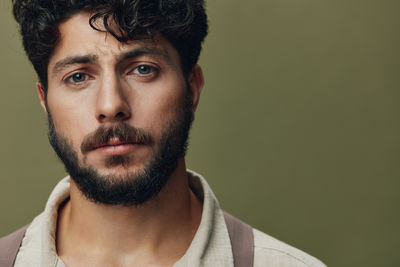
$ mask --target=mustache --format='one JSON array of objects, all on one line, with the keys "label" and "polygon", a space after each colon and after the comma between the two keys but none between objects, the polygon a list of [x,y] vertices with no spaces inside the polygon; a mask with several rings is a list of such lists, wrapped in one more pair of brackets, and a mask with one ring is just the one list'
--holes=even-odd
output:
[{"label": "mustache", "polygon": [[118,138],[121,142],[128,143],[132,143],[144,145],[153,145],[154,141],[150,133],[142,129],[133,127],[125,123],[120,123],[110,127],[100,127],[94,132],[86,136],[85,137],[81,145],[81,150],[83,154],[85,154],[92,150],[105,145],[113,138]]}]

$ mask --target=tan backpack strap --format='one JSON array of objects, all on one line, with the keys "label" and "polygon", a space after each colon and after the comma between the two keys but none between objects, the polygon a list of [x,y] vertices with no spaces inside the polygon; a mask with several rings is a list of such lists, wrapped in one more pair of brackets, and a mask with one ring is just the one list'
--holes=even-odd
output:
[{"label": "tan backpack strap", "polygon": [[22,240],[29,225],[26,225],[18,230],[2,238],[0,238],[0,267],[13,267],[18,252],[22,242]]},{"label": "tan backpack strap", "polygon": [[227,226],[228,231],[231,242],[232,249],[234,261],[234,267],[252,267],[254,262],[254,240],[253,231],[252,227],[229,214],[224,212],[225,221]]}]

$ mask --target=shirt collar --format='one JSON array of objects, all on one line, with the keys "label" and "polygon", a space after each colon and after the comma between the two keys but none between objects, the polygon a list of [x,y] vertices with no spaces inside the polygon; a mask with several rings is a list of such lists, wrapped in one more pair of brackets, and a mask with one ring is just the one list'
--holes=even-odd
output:
[{"label": "shirt collar", "polygon": [[[222,266],[233,267],[233,258],[229,235],[226,226],[223,213],[214,194],[204,178],[200,175],[192,171],[188,171],[189,184],[195,195],[203,201],[203,210],[200,224],[196,233],[188,249],[182,258],[174,264],[174,267],[180,267],[189,266],[193,267],[208,266]],[[57,256],[55,241],[58,212],[59,207],[69,196],[69,177],[65,177],[56,186],[52,192],[47,202],[44,212],[35,219],[27,230],[27,242],[31,242],[35,244],[41,244],[40,255],[41,266],[55,266],[62,261]],[[23,244],[26,250],[30,248],[29,244]],[[24,255],[29,255],[29,251],[24,251]],[[34,252],[37,253],[37,247]]]}]

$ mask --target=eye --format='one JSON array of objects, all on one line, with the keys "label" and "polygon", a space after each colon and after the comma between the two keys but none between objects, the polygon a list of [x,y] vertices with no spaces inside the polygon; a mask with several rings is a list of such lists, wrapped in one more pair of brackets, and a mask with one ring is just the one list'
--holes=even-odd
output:
[{"label": "eye", "polygon": [[133,73],[141,75],[148,75],[153,73],[157,71],[157,68],[154,67],[149,65],[138,65],[133,71]]},{"label": "eye", "polygon": [[89,79],[89,76],[87,74],[83,73],[76,73],[68,77],[66,81],[69,82],[76,83],[80,83],[84,82]]}]

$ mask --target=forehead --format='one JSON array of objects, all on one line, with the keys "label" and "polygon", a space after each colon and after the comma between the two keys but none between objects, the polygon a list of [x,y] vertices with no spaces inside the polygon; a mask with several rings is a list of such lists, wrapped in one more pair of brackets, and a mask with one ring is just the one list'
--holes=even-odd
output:
[{"label": "forehead", "polygon": [[[62,22],[59,26],[60,37],[49,63],[49,69],[60,61],[69,57],[90,56],[100,61],[113,60],[121,59],[128,51],[139,50],[146,54],[163,59],[174,65],[179,64],[179,55],[175,48],[160,34],[156,35],[152,38],[147,38],[139,40],[130,41],[126,43],[120,42],[107,32],[99,31],[92,28],[89,23],[90,13],[85,12],[81,12]],[[101,25],[94,25],[103,31]]]}]

